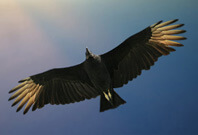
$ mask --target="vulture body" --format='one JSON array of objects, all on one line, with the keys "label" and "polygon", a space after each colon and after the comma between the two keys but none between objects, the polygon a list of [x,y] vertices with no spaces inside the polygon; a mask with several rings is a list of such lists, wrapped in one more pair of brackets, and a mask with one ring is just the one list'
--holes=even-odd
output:
[{"label": "vulture body", "polygon": [[67,104],[82,101],[86,99],[96,98],[94,97],[100,96],[100,111],[102,112],[109,109],[115,108],[122,104],[127,103],[115,92],[114,88],[122,87],[122,86],[135,78],[140,75],[142,70],[148,70],[156,62],[159,57],[163,55],[167,55],[171,52],[176,51],[170,46],[174,46],[178,47],[183,45],[177,42],[170,40],[182,40],[187,38],[180,36],[176,36],[173,34],[178,34],[186,32],[182,30],[175,29],[183,26],[183,24],[177,24],[171,25],[179,20],[175,19],[163,23],[160,21],[146,28],[142,31],[130,37],[123,42],[118,46],[110,51],[104,54],[100,55],[96,55],[92,53],[86,48],[86,60],[80,64],[70,67],[64,68],[54,69],[38,74],[29,77],[20,81],[19,80],[19,85],[12,89],[11,89],[9,93],[16,92],[8,99],[11,100],[16,98],[12,105],[13,106],[20,102],[17,111],[21,110],[22,107],[26,104],[24,111],[24,114],[27,113],[31,106],[33,111],[37,109],[43,107],[47,104]]}]

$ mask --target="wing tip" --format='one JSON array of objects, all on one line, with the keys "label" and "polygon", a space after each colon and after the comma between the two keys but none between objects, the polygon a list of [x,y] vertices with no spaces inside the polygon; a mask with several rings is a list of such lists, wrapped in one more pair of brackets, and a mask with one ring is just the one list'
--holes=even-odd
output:
[{"label": "wing tip", "polygon": [[185,25],[185,24],[182,23],[182,25],[181,23],[179,27],[181,27]]},{"label": "wing tip", "polygon": [[8,92],[9,94],[13,92],[14,91],[9,90],[11,91]]},{"label": "wing tip", "polygon": [[21,110],[22,106],[19,106],[16,111],[17,112],[19,112]]},{"label": "wing tip", "polygon": [[186,30],[182,30],[181,34],[182,33],[188,32]]},{"label": "wing tip", "polygon": [[163,22],[163,20],[158,21],[157,23],[155,23],[149,27],[153,28],[157,25]]},{"label": "wing tip", "polygon": [[23,115],[25,115],[28,111],[29,110],[24,110]]},{"label": "wing tip", "polygon": [[[153,28],[154,27],[162,23],[164,21],[162,20],[161,20],[156,23],[150,26],[151,27]],[[171,23],[170,24],[174,23],[180,20],[178,19],[174,19],[172,20],[166,21]]]},{"label": "wing tip", "polygon": [[13,107],[14,106],[19,102],[14,102],[11,106]]},{"label": "wing tip", "polygon": [[24,79],[18,81],[18,83],[23,83],[21,82],[27,81],[31,79],[32,78],[28,77]]},{"label": "wing tip", "polygon": [[8,100],[8,101],[12,100],[17,96],[14,96],[12,95]]},{"label": "wing tip", "polygon": [[179,19],[174,19],[173,18],[172,23],[179,21]]}]

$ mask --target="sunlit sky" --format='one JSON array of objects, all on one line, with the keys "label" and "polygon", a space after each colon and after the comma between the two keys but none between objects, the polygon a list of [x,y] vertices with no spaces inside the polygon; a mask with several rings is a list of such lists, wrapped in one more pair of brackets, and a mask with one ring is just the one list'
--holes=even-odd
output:
[{"label": "sunlit sky", "polygon": [[[69,135],[93,135],[157,135],[192,135],[198,134],[198,82],[197,80],[198,58],[197,54],[198,46],[196,42],[197,39],[198,23],[197,15],[198,11],[198,0],[168,0],[164,1],[154,0],[106,0],[104,1],[94,0],[5,0],[0,0],[0,64],[1,62],[0,79],[1,83],[0,90],[0,135],[42,135],[46,134]],[[94,54],[101,54],[110,50],[118,45],[129,36],[138,32],[150,25],[160,20],[168,21],[172,19],[180,19],[178,23],[185,23],[184,29],[188,31],[184,35],[189,39],[179,42],[184,44],[184,47],[176,48],[177,51],[165,57],[160,58],[158,62],[148,71],[143,71],[142,75],[116,91],[127,103],[116,109],[110,110],[103,113],[99,113],[99,97],[74,104],[54,106],[48,105],[34,112],[28,112],[26,116],[21,112],[16,113],[16,107],[11,107],[12,102],[8,102],[9,95],[8,92],[11,88],[17,85],[17,81],[32,75],[52,68],[65,67],[77,64],[85,60],[85,48],[88,47]]]}]

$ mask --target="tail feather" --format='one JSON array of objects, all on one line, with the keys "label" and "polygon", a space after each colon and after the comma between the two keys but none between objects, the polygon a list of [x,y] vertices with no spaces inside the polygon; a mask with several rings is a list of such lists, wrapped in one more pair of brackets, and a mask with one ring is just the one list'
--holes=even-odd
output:
[{"label": "tail feather", "polygon": [[126,103],[126,101],[125,101],[113,90],[111,93],[112,98],[111,101],[108,101],[103,94],[102,96],[101,94],[100,105],[100,112],[101,112],[111,109],[118,107],[118,106]]}]

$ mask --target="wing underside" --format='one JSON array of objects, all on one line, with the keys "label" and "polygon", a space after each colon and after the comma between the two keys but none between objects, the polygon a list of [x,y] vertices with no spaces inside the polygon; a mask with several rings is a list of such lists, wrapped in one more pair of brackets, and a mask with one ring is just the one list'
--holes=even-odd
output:
[{"label": "wing underside", "polygon": [[183,26],[183,24],[177,24],[171,25],[175,22],[178,21],[177,19],[169,21],[162,23],[162,21],[161,21],[148,27],[142,31],[132,36],[127,39],[117,47],[110,51],[102,55],[101,56],[104,61],[105,62],[108,69],[111,74],[111,76],[113,83],[113,87],[115,88],[120,87],[127,83],[131,80],[135,78],[139,75],[141,74],[142,70],[148,70],[157,61],[159,57],[163,55],[167,55],[171,52],[175,51],[175,49],[171,47],[174,46],[179,47],[184,45],[172,40],[183,40],[187,38],[180,36],[175,36],[175,34],[180,34],[185,32],[185,30],[181,30],[175,29]]},{"label": "wing underside", "polygon": [[15,100],[12,105],[13,106],[20,102],[19,107],[18,105],[17,111],[21,110],[23,106],[25,106],[24,113],[24,114],[27,113],[31,106],[33,111],[37,109],[37,108],[41,108],[45,105],[50,103],[51,104],[57,104],[55,105],[62,104],[67,104],[82,101],[86,99],[89,99],[94,98],[100,94],[91,84],[89,79],[83,69],[83,68],[82,64],[78,66],[61,69],[55,69],[36,75],[32,76],[20,81],[21,84],[12,89],[9,93],[11,93],[16,92],[8,99],[10,100],[15,99]]}]

